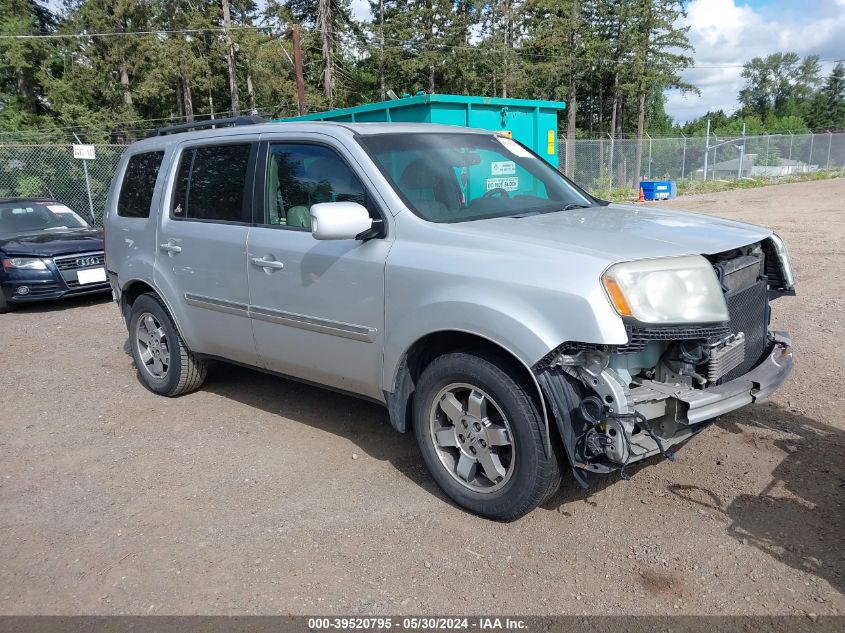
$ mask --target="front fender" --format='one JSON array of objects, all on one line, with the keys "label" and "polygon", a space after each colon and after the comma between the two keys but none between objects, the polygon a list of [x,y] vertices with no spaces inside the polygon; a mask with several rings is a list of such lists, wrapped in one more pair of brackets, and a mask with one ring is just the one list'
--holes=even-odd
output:
[{"label": "front fender", "polygon": [[389,392],[393,390],[398,369],[403,358],[412,345],[428,335],[446,331],[456,331],[474,335],[486,339],[507,351],[528,368],[561,341],[552,344],[554,333],[534,329],[528,325],[534,319],[520,318],[516,314],[509,314],[490,306],[455,300],[444,300],[418,307],[408,312],[400,319],[390,322],[386,330],[388,334],[385,342],[383,380],[382,389]]}]

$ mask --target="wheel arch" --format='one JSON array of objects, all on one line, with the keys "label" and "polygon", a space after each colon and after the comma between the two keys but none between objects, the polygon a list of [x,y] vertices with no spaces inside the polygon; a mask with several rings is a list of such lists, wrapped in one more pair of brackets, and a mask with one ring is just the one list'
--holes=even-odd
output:
[{"label": "wheel arch", "polygon": [[544,427],[544,440],[547,456],[551,454],[549,418],[544,394],[530,366],[505,344],[478,333],[459,329],[442,329],[422,335],[408,347],[401,356],[393,376],[392,391],[384,390],[391,424],[398,431],[404,433],[412,427],[412,405],[417,380],[427,365],[438,356],[461,349],[473,348],[492,352],[505,358],[516,372],[527,380],[532,389],[532,394],[543,417]]},{"label": "wheel arch", "polygon": [[129,326],[129,315],[132,305],[138,297],[144,294],[154,294],[164,307],[182,339],[186,341],[180,322],[174,316],[174,312],[165,296],[148,281],[141,279],[132,279],[124,284],[121,290],[120,303],[119,307],[127,327]]}]

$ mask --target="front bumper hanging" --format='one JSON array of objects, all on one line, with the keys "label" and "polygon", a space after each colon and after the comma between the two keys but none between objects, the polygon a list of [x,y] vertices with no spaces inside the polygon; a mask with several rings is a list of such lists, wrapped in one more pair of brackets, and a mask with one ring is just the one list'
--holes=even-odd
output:
[{"label": "front bumper hanging", "polygon": [[[552,410],[576,477],[583,486],[588,482],[583,472],[607,473],[659,453],[688,439],[704,429],[717,417],[770,396],[786,380],[793,368],[792,343],[787,333],[772,332],[767,350],[762,361],[747,373],[727,382],[703,389],[636,378],[632,387],[627,386],[613,370],[608,368],[589,376],[587,383],[603,402],[609,403],[599,429],[596,420],[586,420],[579,410],[584,390],[577,390],[574,377],[587,377],[582,368],[547,367],[538,372],[537,377]],[[600,432],[605,454],[599,460],[589,454],[590,432]]]}]

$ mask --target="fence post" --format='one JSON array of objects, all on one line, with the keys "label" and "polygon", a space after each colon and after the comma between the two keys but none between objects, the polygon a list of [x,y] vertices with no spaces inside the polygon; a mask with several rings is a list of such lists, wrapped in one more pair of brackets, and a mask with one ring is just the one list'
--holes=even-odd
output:
[{"label": "fence post", "polygon": [[613,166],[614,158],[614,141],[615,133],[612,132],[609,134],[610,138],[610,149],[609,172],[609,186],[608,193],[610,194],[612,190],[613,186],[614,178]]},{"label": "fence post", "polygon": [[652,138],[647,132],[646,134],[649,140],[649,148],[648,171],[648,179],[651,180],[652,178]]},{"label": "fence post", "polygon": [[810,169],[812,161],[812,154],[815,134],[811,134],[811,140],[808,157],[807,163],[808,165],[808,170]]},{"label": "fence post", "polygon": [[767,134],[767,138],[766,157],[766,165],[768,168],[769,164],[769,159],[770,139],[771,134]]},{"label": "fence post", "polygon": [[713,180],[716,181],[716,171],[715,167],[717,162],[717,155],[719,143],[718,136],[714,135],[716,142],[714,146],[713,169]]},{"label": "fence post", "polygon": [[830,169],[830,160],[832,144],[832,133],[829,129],[828,131],[829,139],[829,145],[827,158],[826,169]]},{"label": "fence post", "polygon": [[687,140],[686,136],[682,132],[683,140],[682,165],[681,170],[681,176],[680,180],[684,181],[685,177],[685,168],[686,150],[686,146]]},{"label": "fence post", "polygon": [[[87,194],[89,206],[90,217],[93,224],[97,225],[97,220],[94,214],[94,210],[87,165],[87,160],[83,159],[82,161]],[[74,131],[73,135],[77,142],[81,146],[82,142]]]},{"label": "fence post", "polygon": [[793,140],[793,136],[794,136],[790,130],[789,132],[790,138],[789,153],[788,160],[791,161],[792,159]]}]

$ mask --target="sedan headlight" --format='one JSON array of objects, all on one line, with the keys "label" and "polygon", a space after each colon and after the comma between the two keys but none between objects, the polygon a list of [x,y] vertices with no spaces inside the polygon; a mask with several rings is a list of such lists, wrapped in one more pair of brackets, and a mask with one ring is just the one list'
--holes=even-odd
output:
[{"label": "sedan headlight", "polygon": [[11,258],[9,259],[3,259],[2,264],[4,269],[18,269],[41,270],[48,270],[46,265],[40,258]]},{"label": "sedan headlight", "polygon": [[773,233],[769,238],[777,254],[779,260],[786,291],[794,288],[794,274],[787,248],[783,240],[778,235]]},{"label": "sedan headlight", "polygon": [[603,274],[602,281],[609,298],[616,311],[623,317],[631,317],[643,323],[654,324],[708,323],[729,321],[729,316],[723,293],[711,264],[702,255],[677,257],[625,262],[613,265]]}]

